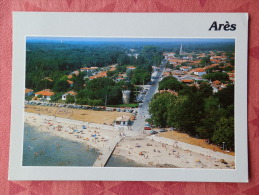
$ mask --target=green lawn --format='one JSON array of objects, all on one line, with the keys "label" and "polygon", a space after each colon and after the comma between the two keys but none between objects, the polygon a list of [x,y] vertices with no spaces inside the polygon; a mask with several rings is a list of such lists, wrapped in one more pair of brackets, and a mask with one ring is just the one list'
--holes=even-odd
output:
[{"label": "green lawn", "polygon": [[138,107],[138,103],[132,103],[130,104],[125,104],[111,105],[107,105],[107,107]]}]

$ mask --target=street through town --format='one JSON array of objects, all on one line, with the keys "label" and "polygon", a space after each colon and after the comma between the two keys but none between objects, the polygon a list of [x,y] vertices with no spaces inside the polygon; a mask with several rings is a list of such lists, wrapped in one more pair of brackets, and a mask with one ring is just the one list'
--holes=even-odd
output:
[{"label": "street through town", "polygon": [[148,110],[149,106],[149,102],[150,102],[153,96],[158,90],[158,88],[159,82],[162,76],[162,74],[165,68],[166,61],[164,59],[159,67],[160,69],[157,74],[157,75],[154,79],[154,81],[152,85],[149,85],[145,87],[149,89],[145,97],[141,107],[139,107],[138,112],[138,114],[132,126],[133,131],[141,133],[142,132],[143,132],[145,124],[146,124],[145,120],[150,117]]}]

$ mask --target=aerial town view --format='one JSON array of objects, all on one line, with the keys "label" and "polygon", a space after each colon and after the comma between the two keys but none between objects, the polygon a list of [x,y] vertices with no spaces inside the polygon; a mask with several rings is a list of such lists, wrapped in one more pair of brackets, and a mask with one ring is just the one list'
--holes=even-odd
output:
[{"label": "aerial town view", "polygon": [[230,169],[235,169],[234,110],[235,58],[235,39],[151,38],[99,38],[77,37],[26,37],[26,66],[24,118],[23,166],[77,166],[100,167],[144,167],[177,168]]}]

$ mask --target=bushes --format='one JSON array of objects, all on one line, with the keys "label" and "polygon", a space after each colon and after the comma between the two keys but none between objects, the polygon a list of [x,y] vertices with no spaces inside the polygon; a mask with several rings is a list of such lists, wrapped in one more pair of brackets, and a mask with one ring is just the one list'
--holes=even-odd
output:
[{"label": "bushes", "polygon": [[95,99],[97,100],[93,100],[86,98],[80,98],[76,100],[76,103],[80,105],[84,105],[95,106],[103,106],[104,104],[105,103],[101,100]]}]

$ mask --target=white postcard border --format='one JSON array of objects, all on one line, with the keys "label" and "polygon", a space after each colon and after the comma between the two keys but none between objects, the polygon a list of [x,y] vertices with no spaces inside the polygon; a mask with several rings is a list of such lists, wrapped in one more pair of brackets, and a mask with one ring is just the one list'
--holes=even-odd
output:
[{"label": "white postcard border", "polygon": [[[9,167],[9,180],[117,180],[140,181],[182,181],[225,182],[248,182],[247,126],[247,59],[248,15],[244,13],[77,13],[33,12],[13,12],[13,68],[12,91],[11,137]],[[195,168],[128,168],[120,167],[116,168],[108,167],[42,167],[22,166],[24,114],[24,94],[25,72],[25,53],[26,55],[25,40],[25,36],[45,36],[76,37],[115,37],[122,38],[126,37],[137,38],[235,38],[236,53],[235,58],[236,65],[235,74],[235,118],[236,170],[231,170],[199,169]],[[224,24],[227,21],[238,25],[236,31],[207,31],[214,21]]]}]

